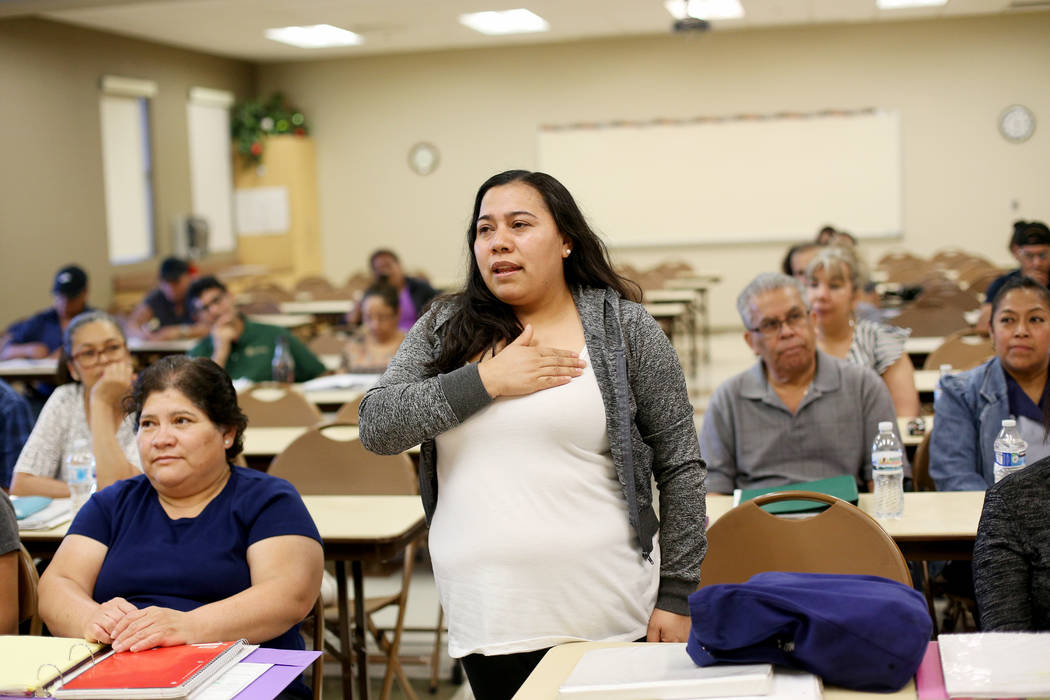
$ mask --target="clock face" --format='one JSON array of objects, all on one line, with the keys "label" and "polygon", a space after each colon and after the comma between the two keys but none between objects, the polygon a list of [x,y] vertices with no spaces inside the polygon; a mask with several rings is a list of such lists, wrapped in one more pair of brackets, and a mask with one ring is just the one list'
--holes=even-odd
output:
[{"label": "clock face", "polygon": [[1031,137],[1035,128],[1035,118],[1033,112],[1023,105],[1013,105],[1008,107],[1001,113],[999,121],[999,129],[1004,138],[1012,142],[1019,143],[1025,141]]},{"label": "clock face", "polygon": [[420,175],[427,175],[433,172],[437,168],[439,161],[439,154],[436,147],[429,143],[421,142],[414,145],[410,150],[408,158],[409,164],[413,171]]}]

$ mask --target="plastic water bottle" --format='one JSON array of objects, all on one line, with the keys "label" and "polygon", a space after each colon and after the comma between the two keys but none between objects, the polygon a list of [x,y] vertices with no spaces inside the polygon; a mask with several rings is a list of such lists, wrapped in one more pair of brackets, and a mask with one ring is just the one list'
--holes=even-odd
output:
[{"label": "plastic water bottle", "polygon": [[942,390],[942,385],[944,377],[953,374],[953,369],[951,364],[942,364],[939,368],[939,377],[934,388],[934,399],[935,405],[940,398]]},{"label": "plastic water bottle", "polygon": [[272,377],[274,382],[281,383],[293,383],[295,379],[295,364],[286,336],[279,336],[275,345],[274,353],[272,363]]},{"label": "plastic water bottle", "polygon": [[996,484],[1003,478],[1024,468],[1026,464],[1026,454],[1027,444],[1018,431],[1015,419],[1003,419],[1002,428],[994,443],[994,454],[995,458],[994,475]]},{"label": "plastic water bottle", "polygon": [[74,516],[97,488],[95,469],[96,465],[94,456],[90,449],[89,441],[84,439],[74,441],[73,448],[66,456],[66,480],[70,493]]},{"label": "plastic water bottle", "polygon": [[875,518],[900,518],[903,513],[903,449],[893,430],[893,422],[885,421],[878,424],[879,433],[872,446],[872,457],[874,488]]}]

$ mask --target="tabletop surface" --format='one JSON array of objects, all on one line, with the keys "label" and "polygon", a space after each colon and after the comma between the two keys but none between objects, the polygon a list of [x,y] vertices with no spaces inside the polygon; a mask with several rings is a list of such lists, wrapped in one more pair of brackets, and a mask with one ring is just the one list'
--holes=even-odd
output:
[{"label": "tabletop surface", "polygon": [[[363,496],[346,495],[324,496],[304,496],[303,499],[324,541],[335,542],[384,541],[395,539],[418,524],[425,517],[420,497],[415,495],[393,496],[367,495]],[[20,539],[28,541],[53,541],[61,539],[65,534],[69,526],[68,522],[48,530],[20,531]]]},{"label": "tabletop surface", "polygon": [[[558,689],[571,672],[582,655],[590,650],[614,646],[629,646],[631,643],[578,642],[558,646],[551,649],[515,695],[513,700],[556,700]],[[910,682],[905,688],[895,693],[867,693],[826,686],[823,693],[824,700],[861,700],[865,698],[879,698],[883,700],[914,700],[916,696],[914,682]]]},{"label": "tabletop surface", "polygon": [[57,372],[58,362],[57,358],[47,358],[35,359],[18,358],[0,361],[0,376],[37,376],[41,374],[52,374]]},{"label": "tabletop surface", "polygon": [[908,337],[905,341],[904,348],[906,353],[927,354],[931,353],[938,348],[944,341],[944,337],[926,337],[920,336],[918,337]]},{"label": "tabletop surface", "polygon": [[[962,492],[904,492],[904,515],[899,519],[878,519],[879,523],[893,539],[912,540],[969,539],[975,538],[985,495],[984,491],[966,491]],[[723,494],[708,494],[706,501],[709,521],[713,523],[732,507],[732,496]],[[858,507],[870,515],[874,512],[873,494],[863,493],[859,497]]]},{"label": "tabletop surface", "polygon": [[345,314],[352,310],[355,303],[351,300],[310,300],[308,301],[291,301],[279,303],[278,308],[282,314]]},{"label": "tabletop surface", "polygon": [[195,346],[201,340],[192,338],[186,339],[150,340],[133,337],[129,337],[127,341],[127,347],[132,352],[163,352],[182,353],[187,352]]}]

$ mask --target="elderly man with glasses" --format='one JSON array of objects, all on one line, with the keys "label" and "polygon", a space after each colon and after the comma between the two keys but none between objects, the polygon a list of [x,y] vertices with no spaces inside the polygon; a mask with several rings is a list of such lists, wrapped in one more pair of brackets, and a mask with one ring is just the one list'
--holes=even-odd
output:
[{"label": "elderly man with glasses", "polygon": [[738,297],[737,308],[746,328],[744,340],[760,360],[751,368],[719,385],[708,406],[700,435],[701,452],[708,465],[707,491],[729,493],[735,488],[772,487],[846,474],[853,476],[861,488],[871,486],[870,450],[880,421],[896,421],[893,403],[884,383],[872,370],[850,364],[817,350],[815,330],[798,281],[780,273],[764,273],[755,278]]}]

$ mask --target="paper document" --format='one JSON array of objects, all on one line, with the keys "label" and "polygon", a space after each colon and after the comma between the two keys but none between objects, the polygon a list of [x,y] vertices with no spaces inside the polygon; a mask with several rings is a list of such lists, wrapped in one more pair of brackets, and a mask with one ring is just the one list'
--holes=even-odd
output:
[{"label": "paper document", "polygon": [[231,700],[264,673],[271,668],[272,664],[262,663],[254,663],[242,661],[225,672],[213,682],[192,696],[192,700]]},{"label": "paper document", "polygon": [[375,384],[382,375],[379,374],[345,373],[319,377],[308,381],[301,384],[301,389],[305,392],[336,389],[355,389],[366,390]]},{"label": "paper document", "polygon": [[756,696],[767,695],[772,685],[773,670],[771,664],[697,666],[687,654],[684,643],[659,643],[590,650],[582,656],[567,680],[560,687],[558,697],[565,700],[583,699],[620,700],[671,700],[693,698]]},{"label": "paper document", "polygon": [[938,639],[945,685],[948,695],[954,697],[998,698],[1050,696],[1050,634],[1018,632],[991,632],[970,634],[941,634]]}]

